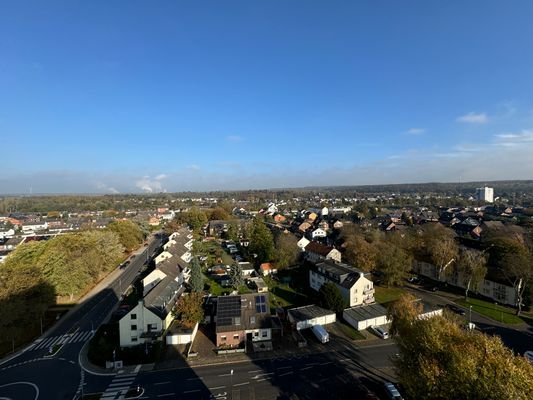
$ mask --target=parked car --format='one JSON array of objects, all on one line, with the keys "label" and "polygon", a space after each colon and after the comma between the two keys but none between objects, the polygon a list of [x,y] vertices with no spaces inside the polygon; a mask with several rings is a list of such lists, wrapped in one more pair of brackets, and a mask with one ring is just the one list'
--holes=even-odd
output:
[{"label": "parked car", "polygon": [[449,310],[455,313],[463,316],[466,315],[466,311],[463,309],[455,305],[451,304],[447,304],[446,307]]},{"label": "parked car", "polygon": [[384,385],[385,387],[385,391],[388,397],[388,399],[395,400],[403,400],[403,398],[398,390],[394,384],[390,382],[386,382]]},{"label": "parked car", "polygon": [[384,339],[388,339],[389,337],[389,333],[383,328],[379,326],[373,326],[375,325],[371,326],[372,331],[376,334],[381,338]]}]

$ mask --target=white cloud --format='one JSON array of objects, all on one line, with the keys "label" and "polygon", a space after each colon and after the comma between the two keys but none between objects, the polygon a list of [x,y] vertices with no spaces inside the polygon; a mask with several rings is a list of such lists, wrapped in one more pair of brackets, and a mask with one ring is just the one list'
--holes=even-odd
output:
[{"label": "white cloud", "polygon": [[201,168],[199,165],[195,164],[189,164],[191,165],[187,165],[186,168],[188,170],[198,171],[202,169]]},{"label": "white cloud", "polygon": [[523,130],[519,133],[507,133],[499,134],[495,135],[499,142],[500,143],[524,143],[533,142],[533,130]]},{"label": "white cloud", "polygon": [[426,131],[426,129],[424,128],[410,128],[407,132],[408,134],[413,135],[420,135],[425,133]]},{"label": "white cloud", "polygon": [[167,176],[166,174],[160,174],[158,175],[154,178],[154,179],[158,181],[162,180],[168,177]]},{"label": "white cloud", "polygon": [[459,117],[455,120],[458,122],[473,124],[483,124],[487,123],[489,119],[486,113],[481,113],[469,112],[469,113]]},{"label": "white cloud", "polygon": [[243,138],[241,136],[235,135],[228,135],[230,136],[226,136],[226,140],[230,142],[239,142],[243,141]]},{"label": "white cloud", "polygon": [[162,174],[152,179],[148,176],[145,176],[135,182],[135,186],[145,192],[152,193],[156,192],[157,193],[166,191],[162,186],[160,180],[167,176]]}]

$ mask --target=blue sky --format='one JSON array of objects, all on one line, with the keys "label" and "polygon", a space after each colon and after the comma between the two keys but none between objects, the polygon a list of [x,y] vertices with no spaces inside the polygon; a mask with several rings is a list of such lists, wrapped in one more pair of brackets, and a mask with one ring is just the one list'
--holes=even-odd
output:
[{"label": "blue sky", "polygon": [[0,193],[130,192],[239,189],[441,181],[455,181],[533,178],[533,30],[531,1],[322,1],[34,1],[3,2],[0,17],[0,144],[1,148]]}]

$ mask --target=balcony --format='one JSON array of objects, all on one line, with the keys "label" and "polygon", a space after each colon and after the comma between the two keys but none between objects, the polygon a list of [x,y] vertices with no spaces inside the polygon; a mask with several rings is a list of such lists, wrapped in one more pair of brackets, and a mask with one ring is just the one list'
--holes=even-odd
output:
[{"label": "balcony", "polygon": [[375,291],[375,289],[373,288],[369,288],[371,289],[367,289],[363,290],[363,295],[367,296],[368,295],[374,295]]},{"label": "balcony", "polygon": [[366,304],[370,304],[375,302],[375,300],[373,296],[372,297],[368,297],[363,300],[363,303]]}]

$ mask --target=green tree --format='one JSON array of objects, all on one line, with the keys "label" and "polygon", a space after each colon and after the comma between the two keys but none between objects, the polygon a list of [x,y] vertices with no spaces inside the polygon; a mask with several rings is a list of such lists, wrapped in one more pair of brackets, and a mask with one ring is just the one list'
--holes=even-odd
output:
[{"label": "green tree", "polygon": [[106,229],[109,231],[114,232],[118,235],[121,243],[127,251],[131,251],[135,249],[144,242],[144,237],[142,232],[139,226],[135,223],[129,220],[117,220],[109,223]]},{"label": "green tree", "polygon": [[242,268],[239,263],[235,263],[230,266],[230,269],[229,274],[232,286],[235,289],[237,289],[244,284],[244,282],[242,272]]},{"label": "green tree", "polygon": [[250,237],[249,252],[257,255],[256,260],[258,264],[271,261],[274,257],[274,245],[272,233],[267,227],[264,222],[257,218],[253,220]]},{"label": "green tree", "polygon": [[342,295],[339,289],[335,284],[331,282],[327,282],[320,287],[319,294],[319,302],[321,306],[327,309],[335,311],[337,313],[342,312],[346,308],[347,304]]},{"label": "green tree", "polygon": [[405,251],[399,247],[391,243],[383,243],[379,248],[379,253],[377,259],[377,268],[382,274],[382,281],[387,286],[391,286],[400,285],[407,276],[412,267],[412,257]]},{"label": "green tree", "polygon": [[487,271],[486,262],[486,258],[482,252],[470,249],[465,249],[461,251],[459,260],[457,264],[457,270],[462,274],[465,286],[465,299],[468,299],[468,293],[471,288],[476,289],[486,275]]},{"label": "green tree", "polygon": [[226,239],[231,241],[236,242],[239,240],[239,226],[237,222],[228,222],[228,229],[226,233],[225,232],[225,237]]},{"label": "green tree", "polygon": [[452,231],[439,224],[434,224],[424,231],[424,242],[431,260],[437,266],[437,276],[438,280],[442,280],[445,274],[449,274],[453,269],[448,267],[453,263],[457,261],[459,253],[458,247],[453,237]]},{"label": "green tree", "polygon": [[202,293],[198,292],[190,292],[192,293],[185,294],[180,297],[173,311],[174,316],[182,323],[184,327],[190,328],[194,327],[196,323],[202,321],[204,314],[202,305],[203,303],[203,298]]},{"label": "green tree", "polygon": [[514,355],[512,351],[502,344],[500,337],[462,330],[456,323],[440,315],[427,319],[417,318],[421,308],[412,295],[404,295],[389,308],[389,316],[392,320],[391,332],[399,348],[399,357],[394,360],[396,374],[408,398],[433,400],[456,399],[488,400],[511,399],[524,400],[533,398],[533,366],[523,357]]},{"label": "green tree", "polygon": [[204,287],[204,280],[200,265],[198,261],[197,257],[193,257],[190,264],[191,274],[189,282],[192,292],[202,292]]},{"label": "green tree", "polygon": [[195,233],[201,233],[202,228],[207,224],[208,220],[206,213],[197,207],[192,207],[189,211],[182,213],[178,215],[178,222],[182,222],[188,224],[192,228]]},{"label": "green tree", "polygon": [[281,270],[293,265],[297,262],[300,253],[299,249],[297,245],[298,241],[296,237],[292,233],[279,232],[275,238],[275,257],[277,269]]}]

